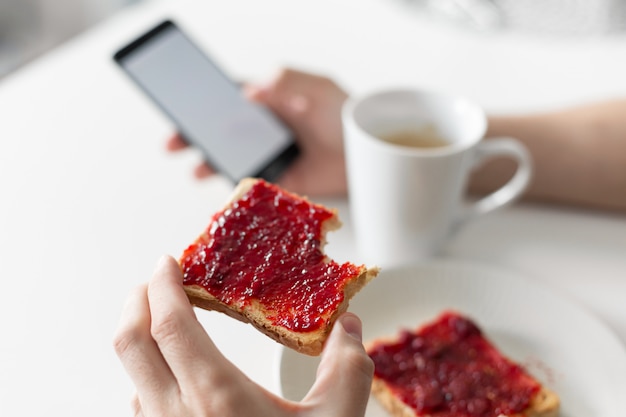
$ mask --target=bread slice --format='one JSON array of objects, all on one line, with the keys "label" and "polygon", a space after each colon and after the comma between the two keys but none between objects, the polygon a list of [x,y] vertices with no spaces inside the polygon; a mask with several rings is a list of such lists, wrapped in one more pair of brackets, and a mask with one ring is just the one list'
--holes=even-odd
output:
[{"label": "bread slice", "polygon": [[183,273],[185,290],[192,304],[204,309],[219,311],[243,322],[250,323],[259,330],[279,343],[309,355],[319,355],[332,326],[339,315],[347,310],[350,299],[377,274],[378,268],[369,268],[348,263],[340,264],[329,259],[323,252],[327,232],[339,228],[341,224],[335,211],[316,204],[262,180],[244,179],[239,183],[223,210],[215,214],[207,228],[183,254],[179,260]]},{"label": "bread slice", "polygon": [[393,417],[425,417],[442,416],[465,417],[555,417],[559,414],[560,402],[558,395],[544,386],[517,364],[502,355],[493,344],[486,339],[471,320],[455,312],[448,311],[443,313],[434,321],[414,331],[403,331],[394,338],[379,339],[369,342],[366,348],[375,363],[375,374],[372,386],[372,394]]}]

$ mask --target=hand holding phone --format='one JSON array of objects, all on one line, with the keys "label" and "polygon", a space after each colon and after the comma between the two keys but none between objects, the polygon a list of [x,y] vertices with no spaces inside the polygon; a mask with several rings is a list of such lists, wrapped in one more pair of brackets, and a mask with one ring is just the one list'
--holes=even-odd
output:
[{"label": "hand holding phone", "polygon": [[245,177],[258,177],[274,182],[297,156],[299,152],[290,130],[266,107],[248,100],[236,84],[231,81],[172,21],[165,21],[127,45],[114,55],[115,61],[174,123],[185,142],[201,150],[209,165],[235,182]]}]

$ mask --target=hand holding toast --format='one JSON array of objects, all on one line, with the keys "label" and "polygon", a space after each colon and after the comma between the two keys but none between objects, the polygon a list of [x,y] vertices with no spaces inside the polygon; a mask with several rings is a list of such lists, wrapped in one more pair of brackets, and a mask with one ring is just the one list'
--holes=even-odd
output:
[{"label": "hand holding toast", "polygon": [[115,349],[136,387],[138,393],[133,401],[135,415],[144,417],[159,416],[286,416],[363,416],[368,399],[373,371],[373,365],[361,343],[361,323],[357,317],[349,313],[340,317],[325,346],[315,384],[301,403],[293,403],[275,396],[251,381],[220,353],[198,321],[183,289],[181,271],[175,260],[168,257],[161,260],[149,283],[138,288],[131,294],[124,309],[115,339]]}]

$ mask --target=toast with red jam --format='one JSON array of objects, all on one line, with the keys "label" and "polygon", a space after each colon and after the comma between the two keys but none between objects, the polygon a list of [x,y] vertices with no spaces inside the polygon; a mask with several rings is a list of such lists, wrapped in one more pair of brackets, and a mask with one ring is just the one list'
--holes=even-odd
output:
[{"label": "toast with red jam", "polygon": [[556,417],[559,411],[559,397],[540,383],[521,366],[502,355],[469,318],[452,311],[446,311],[433,321],[414,331],[403,330],[394,339],[379,339],[368,344],[367,350],[375,365],[375,371],[372,392],[379,402],[395,417]]},{"label": "toast with red jam", "polygon": [[214,215],[205,231],[185,250],[179,261],[183,273],[185,290],[192,304],[204,309],[219,311],[239,320],[249,323],[279,343],[309,355],[319,355],[326,339],[337,317],[347,310],[350,299],[377,274],[378,269],[346,263],[338,263],[328,258],[323,251],[327,232],[339,228],[341,224],[335,211],[301,197],[262,180],[244,179],[238,185],[225,207]]}]

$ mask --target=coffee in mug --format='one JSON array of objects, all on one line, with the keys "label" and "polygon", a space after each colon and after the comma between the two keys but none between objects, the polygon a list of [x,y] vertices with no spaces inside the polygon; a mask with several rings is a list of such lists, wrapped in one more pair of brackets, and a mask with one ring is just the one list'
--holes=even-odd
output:
[{"label": "coffee in mug", "polygon": [[[509,204],[521,195],[529,182],[532,169],[530,156],[522,144],[512,138],[483,140],[487,125],[487,119],[481,107],[466,98],[408,88],[380,92],[350,99],[345,103],[342,113],[351,221],[353,225],[357,244],[364,262],[377,264],[382,267],[414,263],[437,254],[455,231],[472,219]],[[487,159],[496,156],[506,156],[517,161],[519,167],[509,182],[493,193],[471,204],[464,199],[467,180],[472,169]]]},{"label": "coffee in mug", "polygon": [[408,147],[423,148],[435,148],[448,146],[449,144],[439,133],[434,125],[429,124],[419,128],[407,128],[378,135],[381,140],[395,145]]}]

